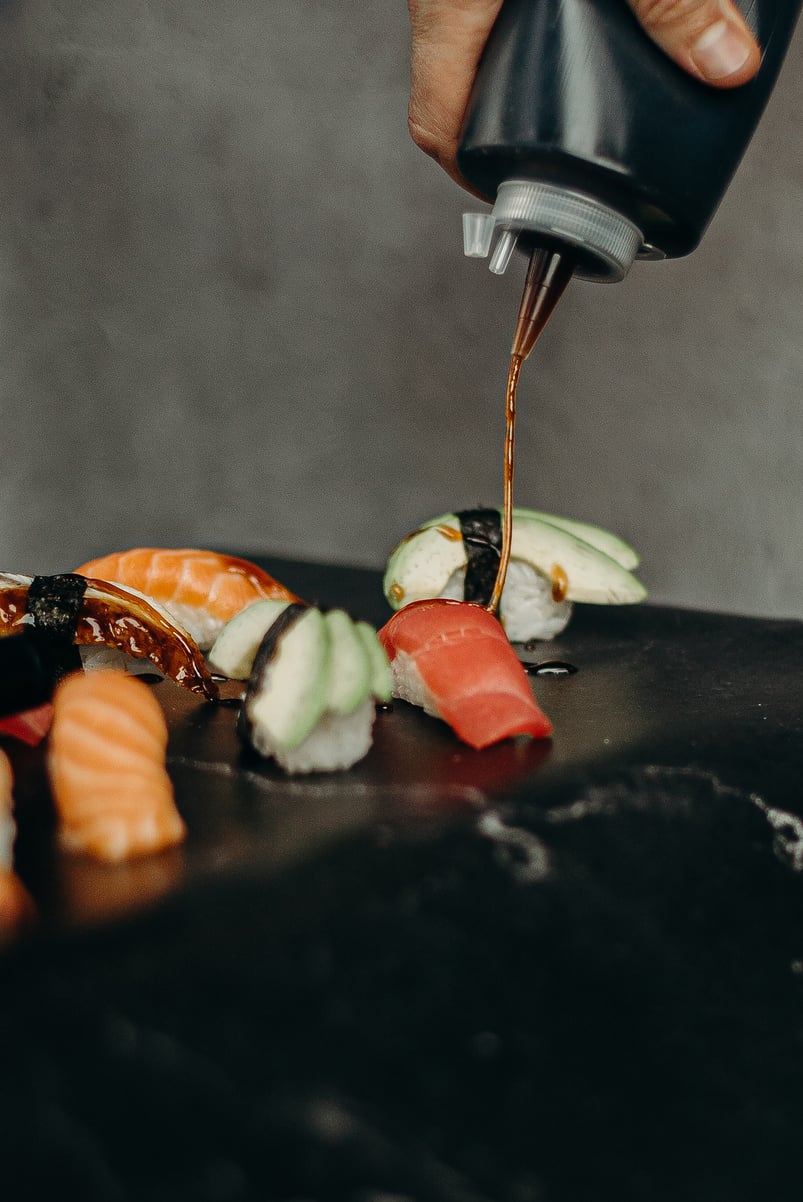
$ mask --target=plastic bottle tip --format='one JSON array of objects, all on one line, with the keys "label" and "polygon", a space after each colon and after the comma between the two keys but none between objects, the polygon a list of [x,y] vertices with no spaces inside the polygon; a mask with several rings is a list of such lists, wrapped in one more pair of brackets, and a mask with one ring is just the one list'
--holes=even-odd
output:
[{"label": "plastic bottle tip", "polygon": [[492,213],[468,212],[463,214],[463,238],[464,254],[468,257],[485,258],[489,253],[494,227],[494,219]]},{"label": "plastic bottle tip", "polygon": [[504,274],[509,264],[517,243],[517,234],[509,230],[503,233],[497,243],[489,264],[490,271],[498,275]]}]

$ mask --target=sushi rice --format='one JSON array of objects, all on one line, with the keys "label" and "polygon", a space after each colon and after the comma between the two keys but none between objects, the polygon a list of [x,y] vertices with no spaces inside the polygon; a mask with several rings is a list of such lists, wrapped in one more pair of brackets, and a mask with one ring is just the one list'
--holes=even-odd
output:
[{"label": "sushi rice", "polygon": [[[525,642],[531,639],[550,640],[558,636],[566,627],[573,613],[573,603],[567,600],[555,601],[552,594],[552,582],[541,572],[521,560],[512,560],[508,566],[505,586],[500,599],[499,618],[510,642]],[[462,567],[452,573],[440,594],[443,598],[463,600],[466,568]]]},{"label": "sushi rice", "polygon": [[373,739],[372,729],[375,716],[375,705],[371,696],[360,703],[354,711],[348,714],[339,714],[327,709],[312,730],[297,747],[288,747],[271,740],[260,726],[253,727],[251,738],[252,745],[260,754],[274,759],[287,773],[298,774],[348,770],[369,752]]}]

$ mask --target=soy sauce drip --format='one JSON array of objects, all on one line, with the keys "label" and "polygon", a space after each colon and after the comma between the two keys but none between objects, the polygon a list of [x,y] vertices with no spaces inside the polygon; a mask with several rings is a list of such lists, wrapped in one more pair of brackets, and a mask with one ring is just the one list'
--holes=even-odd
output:
[{"label": "soy sauce drip", "polygon": [[513,340],[506,390],[505,420],[503,514],[501,553],[494,586],[486,608],[491,614],[497,611],[509,564],[512,544],[516,405],[519,379],[522,365],[531,352],[574,272],[575,263],[572,256],[562,251],[536,247],[532,253],[526,277]]},{"label": "soy sauce drip", "polygon": [[577,667],[565,661],[555,660],[544,661],[524,664],[525,670],[528,674],[539,675],[548,675],[563,676],[575,674],[578,670]]}]

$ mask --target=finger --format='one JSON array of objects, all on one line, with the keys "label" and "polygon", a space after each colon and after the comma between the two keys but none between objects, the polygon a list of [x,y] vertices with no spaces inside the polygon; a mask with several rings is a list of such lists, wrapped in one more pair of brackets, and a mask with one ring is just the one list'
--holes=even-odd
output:
[{"label": "finger", "polygon": [[731,0],[629,0],[631,6],[646,32],[670,57],[694,77],[718,87],[733,87],[743,84],[754,76],[760,64],[760,50],[745,22]]},{"label": "finger", "polygon": [[408,0],[412,38],[411,49],[411,88],[408,115],[410,133],[415,143],[438,162],[452,177],[465,186],[458,173],[455,161],[460,130],[480,56],[503,0]]}]

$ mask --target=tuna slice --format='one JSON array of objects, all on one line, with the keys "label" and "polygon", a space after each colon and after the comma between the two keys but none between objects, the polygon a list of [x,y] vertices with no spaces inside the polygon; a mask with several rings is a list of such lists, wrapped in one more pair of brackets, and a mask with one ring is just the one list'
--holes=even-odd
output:
[{"label": "tuna slice", "polygon": [[390,659],[394,681],[394,695],[423,708],[426,712],[447,722],[462,741],[479,749],[518,734],[539,738],[552,734],[552,723],[536,704],[526,673],[496,618],[478,605],[453,600],[435,599],[411,603],[398,611],[378,633]]}]

